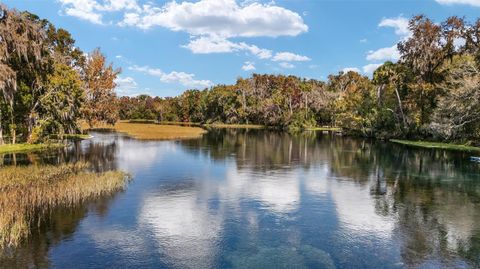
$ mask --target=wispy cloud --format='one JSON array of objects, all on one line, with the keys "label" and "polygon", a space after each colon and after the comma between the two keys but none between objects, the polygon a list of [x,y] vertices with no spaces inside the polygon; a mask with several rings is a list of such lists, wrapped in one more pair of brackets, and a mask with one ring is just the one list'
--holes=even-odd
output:
[{"label": "wispy cloud", "polygon": [[162,82],[167,83],[178,83],[186,87],[199,88],[204,88],[212,86],[214,84],[209,80],[199,80],[195,79],[195,75],[190,73],[180,72],[176,71],[172,71],[168,73],[164,72],[160,69],[156,68],[152,68],[148,66],[139,66],[135,65],[130,67],[129,66],[129,70],[140,72],[153,76],[158,77]]},{"label": "wispy cloud", "polygon": [[246,61],[242,67],[242,70],[247,71],[251,71],[256,69],[254,63],[254,62],[247,61],[247,63]]},{"label": "wispy cloud", "polygon": [[342,72],[347,73],[351,71],[359,73],[361,73],[360,69],[356,67],[345,67],[347,68],[343,68],[342,71]]},{"label": "wispy cloud", "polygon": [[390,60],[395,61],[399,59],[400,58],[400,54],[397,48],[397,45],[393,45],[395,46],[383,48],[373,51],[369,51],[367,57],[365,58],[369,61],[383,61]]},{"label": "wispy cloud", "polygon": [[275,62],[302,62],[312,60],[308,57],[290,52],[281,52],[275,53],[271,50],[257,47],[256,45],[248,44],[244,42],[233,42],[224,38],[216,36],[202,36],[197,38],[193,38],[188,44],[181,46],[188,49],[196,54],[228,53],[237,52],[244,52],[253,55],[258,58],[265,60],[269,59]]},{"label": "wispy cloud", "polygon": [[263,49],[253,45],[242,42],[236,43],[220,37],[206,36],[196,38],[192,39],[188,44],[181,46],[188,49],[196,54],[226,53],[234,52],[243,51],[250,53],[261,59],[268,59],[272,57],[272,51],[267,49]]},{"label": "wispy cloud", "polygon": [[103,14],[108,12],[125,11],[135,11],[140,12],[140,8],[136,1],[137,0],[109,0],[105,1],[95,0],[57,0],[62,6],[61,14],[78,18],[96,24],[103,24]]},{"label": "wispy cloud", "polygon": [[409,20],[404,17],[400,16],[396,18],[386,18],[382,19],[378,26],[381,27],[391,27],[395,29],[395,34],[399,36],[403,37],[411,35],[411,33],[409,29]]},{"label": "wispy cloud", "polygon": [[290,69],[295,67],[296,66],[292,64],[287,62],[280,62],[279,65],[280,67],[286,69]]},{"label": "wispy cloud", "polygon": [[280,53],[276,53],[272,60],[274,61],[289,62],[297,61],[299,62],[308,61],[312,60],[309,57],[296,54],[288,52],[278,52]]},{"label": "wispy cloud", "polygon": [[384,64],[368,64],[362,67],[364,73],[369,75],[374,73],[373,72],[377,69],[377,68],[383,65]]},{"label": "wispy cloud", "polygon": [[460,4],[465,5],[469,5],[477,7],[480,7],[480,0],[436,0],[439,4],[448,5]]}]

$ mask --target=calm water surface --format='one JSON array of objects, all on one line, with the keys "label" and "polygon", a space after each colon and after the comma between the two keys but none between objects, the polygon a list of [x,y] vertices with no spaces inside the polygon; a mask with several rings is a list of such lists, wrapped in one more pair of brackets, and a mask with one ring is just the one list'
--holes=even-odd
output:
[{"label": "calm water surface", "polygon": [[417,149],[387,143],[316,133],[293,135],[273,131],[232,130],[213,130],[200,139],[183,141],[143,142],[113,133],[93,133],[94,139],[82,142],[67,150],[33,155],[5,155],[0,160],[4,164],[57,163],[87,160],[99,171],[118,169],[132,173],[133,179],[126,191],[79,205],[75,209],[57,209],[26,244],[0,259],[0,268],[299,268],[480,268],[480,164],[469,161],[471,154]]}]

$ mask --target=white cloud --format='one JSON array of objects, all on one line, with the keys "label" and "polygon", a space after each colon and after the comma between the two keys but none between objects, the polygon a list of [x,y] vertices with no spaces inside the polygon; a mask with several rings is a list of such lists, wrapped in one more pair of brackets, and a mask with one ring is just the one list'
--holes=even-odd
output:
[{"label": "white cloud", "polygon": [[347,73],[351,71],[354,72],[361,73],[360,69],[355,67],[345,67],[347,68],[343,68],[342,71],[343,73]]},{"label": "white cloud", "polygon": [[409,29],[409,20],[404,17],[400,16],[396,18],[385,18],[380,22],[378,26],[381,27],[391,27],[395,29],[395,34],[404,37],[411,35],[411,33]]},{"label": "white cloud", "polygon": [[102,19],[103,13],[108,12],[118,11],[125,10],[133,10],[140,11],[140,8],[136,2],[136,0],[106,0],[102,1],[98,0],[56,0],[61,3],[62,7],[61,13],[69,16],[76,17],[80,19],[88,21],[95,24],[103,24]]},{"label": "white cloud", "polygon": [[360,43],[366,43],[369,41],[365,38],[361,39],[360,38]]},{"label": "white cloud", "polygon": [[363,69],[362,67],[364,73],[367,74],[373,74],[374,71],[379,67],[383,65],[384,64],[368,64],[364,66],[363,65]]},{"label": "white cloud", "polygon": [[247,63],[246,61],[242,67],[242,70],[247,71],[251,71],[256,69],[254,63],[255,62],[251,62],[247,61]]},{"label": "white cloud", "polygon": [[[130,10],[135,10],[140,11],[140,6],[138,5],[136,0],[106,0],[103,5],[99,5],[99,10],[113,12],[111,11]],[[77,1],[79,0],[74,0]]]},{"label": "white cloud", "polygon": [[311,59],[305,56],[300,55],[288,52],[278,52],[280,53],[276,53],[272,60],[275,61],[287,62],[298,61],[310,61]]},{"label": "white cloud", "polygon": [[[308,31],[308,27],[298,13],[277,5],[273,1],[268,3],[261,3],[255,0],[240,2],[236,0],[201,0],[194,2],[172,0],[161,6],[151,2],[141,5],[135,0],[56,0],[62,4],[62,14],[72,16],[98,24],[103,24],[103,15],[115,12],[123,12],[123,19],[116,23],[121,26],[130,26],[142,29],[149,29],[155,27],[162,27],[174,31],[185,32],[191,34],[191,40],[184,47],[197,54],[241,52],[242,51],[254,55],[260,59],[270,59],[274,56],[271,50],[260,48],[255,45],[242,42],[233,42],[228,39],[235,37],[256,37],[265,36],[269,37],[288,36],[295,36]],[[276,55],[275,61],[309,61],[308,57],[286,52],[281,52]]]},{"label": "white cloud", "polygon": [[277,62],[310,61],[309,57],[288,52],[280,52],[273,55],[273,51],[266,49],[257,47],[256,45],[248,44],[244,42],[233,42],[225,38],[216,36],[202,36],[190,40],[190,42],[182,47],[186,48],[196,54],[225,53],[238,52],[243,51],[251,54],[261,59],[270,59]]},{"label": "white cloud", "polygon": [[285,69],[290,69],[295,67],[296,66],[292,64],[287,62],[281,62],[280,61],[279,66]]},{"label": "white cloud", "polygon": [[153,76],[158,77],[162,82],[167,83],[178,83],[184,86],[188,87],[199,88],[203,88],[212,86],[214,84],[209,80],[196,80],[194,74],[189,74],[189,73],[173,71],[169,73],[166,73],[161,70],[157,68],[151,68],[147,66],[142,66],[142,67],[134,65],[134,66],[128,68],[131,70],[141,72]]},{"label": "white cloud", "polygon": [[[381,27],[391,27],[395,29],[395,34],[399,36],[400,40],[404,40],[410,37],[411,33],[409,29],[409,20],[402,16],[395,18],[386,18],[382,19],[378,26]],[[369,61],[385,61],[389,60],[392,61],[396,61],[400,58],[400,54],[397,48],[396,43],[394,46],[381,48],[373,51],[373,50],[369,51],[366,58]],[[372,68],[376,64],[365,65],[368,68]],[[368,71],[364,73],[369,73]]]},{"label": "white cloud", "polygon": [[395,61],[399,59],[400,58],[400,54],[397,48],[397,45],[395,45],[391,47],[382,48],[375,51],[369,51],[367,57],[365,58],[369,61],[381,61],[390,60]]},{"label": "white cloud", "polygon": [[248,45],[242,42],[242,43],[239,44],[243,46],[241,47],[244,47],[251,53],[257,56],[258,58],[263,59],[268,59],[272,57],[272,51],[267,49],[258,48],[257,46],[253,45]]},{"label": "white cloud", "polygon": [[461,4],[465,5],[469,5],[473,6],[480,7],[480,0],[436,0],[439,4],[448,5]]},{"label": "white cloud", "polygon": [[116,93],[122,96],[130,96],[135,95],[138,89],[138,85],[134,78],[130,77],[123,77],[119,76],[115,79],[116,87]]},{"label": "white cloud", "polygon": [[303,21],[300,15],[292,11],[276,5],[274,3],[266,4],[262,4],[257,2],[247,3],[240,5],[234,0],[201,0],[197,2],[185,2],[178,3],[174,1],[167,3],[161,8],[153,6],[150,4],[143,5],[142,11],[138,11],[126,13],[123,20],[119,25],[128,26],[134,26],[143,29],[147,29],[157,26],[164,27],[174,31],[182,31],[190,33],[192,35],[212,35],[224,37],[249,37],[268,36],[272,37],[283,36],[294,36],[308,31],[308,27]]},{"label": "white cloud", "polygon": [[237,43],[228,40],[224,38],[219,37],[207,36],[203,36],[191,40],[188,44],[183,46],[191,51],[196,54],[223,53],[227,53],[241,51],[245,51],[250,53],[256,56],[261,59],[268,59],[272,57],[272,51],[265,49],[258,48],[257,46],[248,44],[243,42]]},{"label": "white cloud", "polygon": [[193,53],[198,54],[223,53],[227,53],[231,52],[238,51],[239,47],[239,44],[235,43],[223,38],[203,36],[195,39],[190,40],[189,44],[182,46],[192,51]]}]

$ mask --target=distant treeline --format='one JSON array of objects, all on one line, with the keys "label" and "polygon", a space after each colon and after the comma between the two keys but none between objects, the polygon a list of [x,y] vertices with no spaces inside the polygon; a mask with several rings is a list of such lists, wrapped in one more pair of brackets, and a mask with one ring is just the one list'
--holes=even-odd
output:
[{"label": "distant treeline", "polygon": [[391,137],[414,138],[480,143],[480,18],[474,24],[453,16],[438,25],[424,16],[413,17],[409,23],[410,35],[397,45],[401,57],[397,63],[387,62],[378,68],[371,79],[353,71],[329,76],[327,81],[309,80],[291,76],[254,74],[251,78],[241,78],[233,85],[219,85],[203,90],[188,90],[176,97],[162,98],[145,96],[117,98],[114,91],[116,78],[120,70],[115,70],[98,49],[87,55],[77,47],[69,32],[59,28],[31,13],[11,10],[0,4],[0,142],[21,140],[33,143],[43,140],[51,134],[73,133],[78,131],[79,120],[83,119],[91,125],[101,122],[112,124],[118,119],[152,119],[160,121],[211,123],[259,124],[294,130],[318,126],[338,126],[348,133],[372,137]]},{"label": "distant treeline", "polygon": [[120,98],[120,118],[125,119],[154,119],[160,121],[172,121],[210,123],[260,124],[282,128],[297,129],[318,126],[337,126],[350,133],[373,137],[427,138],[448,141],[457,141],[479,143],[480,133],[480,19],[474,24],[467,23],[463,18],[451,17],[439,25],[424,16],[415,16],[409,22],[410,36],[397,45],[401,56],[397,63],[387,62],[375,71],[372,79],[352,71],[329,76],[327,81],[308,80],[292,76],[272,75],[255,75],[246,79],[239,78],[234,85],[220,85],[204,90],[188,90],[179,96],[171,98],[163,98],[144,96]]},{"label": "distant treeline", "polygon": [[112,66],[106,63],[106,59],[98,49],[87,55],[75,46],[75,42],[68,31],[55,27],[52,23],[26,11],[21,12],[8,8],[0,3],[0,144],[7,143],[25,142],[34,143],[43,141],[53,134],[62,136],[67,133],[74,133],[79,131],[79,120],[83,119],[92,125],[99,121],[114,124],[118,117],[118,109],[114,81],[121,70],[114,70]]}]

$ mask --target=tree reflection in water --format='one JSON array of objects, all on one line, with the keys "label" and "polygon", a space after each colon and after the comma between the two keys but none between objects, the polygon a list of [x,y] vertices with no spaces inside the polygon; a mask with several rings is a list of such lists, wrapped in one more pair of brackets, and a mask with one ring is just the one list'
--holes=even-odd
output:
[{"label": "tree reflection in water", "polygon": [[135,178],[123,200],[108,213],[112,197],[70,210],[59,209],[25,246],[11,255],[11,259],[0,264],[4,268],[22,268],[34,264],[38,267],[48,267],[52,246],[57,246],[54,255],[69,254],[61,245],[78,231],[79,222],[93,212],[98,215],[104,214],[109,221],[100,225],[94,221],[81,231],[81,238],[90,237],[88,244],[75,236],[69,247],[80,248],[94,258],[96,249],[103,249],[102,256],[121,264],[123,256],[129,257],[132,265],[147,264],[158,267],[243,267],[280,266],[279,261],[294,263],[298,267],[356,267],[360,268],[389,267],[480,267],[480,165],[469,161],[469,153],[414,148],[378,141],[357,139],[319,132],[308,132],[296,135],[269,130],[213,129],[200,139],[181,141],[143,142],[112,134],[97,134],[95,139],[83,142],[65,150],[31,155],[4,156],[2,164],[34,164],[88,161],[99,171],[119,168],[134,173]]},{"label": "tree reflection in water", "polygon": [[461,261],[465,259],[475,266],[480,266],[480,165],[468,161],[470,153],[425,149],[411,149],[407,147],[379,141],[364,140],[312,132],[296,135],[279,132],[257,130],[225,129],[217,129],[210,132],[201,139],[182,142],[186,150],[207,155],[218,161],[232,157],[236,162],[238,170],[247,169],[265,171],[300,168],[308,169],[312,165],[328,163],[330,177],[353,182],[361,187],[368,186],[374,202],[375,213],[379,216],[388,217],[395,219],[393,230],[396,238],[401,242],[401,255],[405,266],[414,267],[422,265],[465,266]]}]

